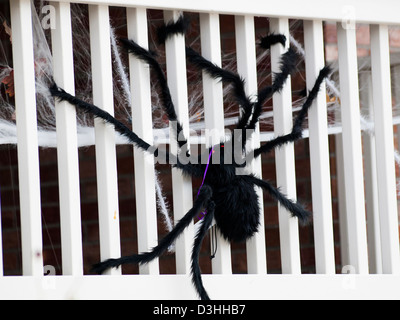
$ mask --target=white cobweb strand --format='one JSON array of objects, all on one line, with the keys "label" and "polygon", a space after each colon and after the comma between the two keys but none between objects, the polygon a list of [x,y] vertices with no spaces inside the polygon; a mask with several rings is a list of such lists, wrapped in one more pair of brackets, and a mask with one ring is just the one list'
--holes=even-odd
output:
[{"label": "white cobweb strand", "polygon": [[129,80],[124,68],[119,50],[116,39],[115,30],[111,27],[110,29],[111,45],[114,58],[114,62],[116,66],[117,70],[117,73],[120,79],[121,84],[123,93],[128,107],[131,108],[131,94]]},{"label": "white cobweb strand", "polygon": [[[125,97],[125,100],[128,107],[127,109],[131,109],[131,93],[130,89],[129,80],[124,68],[119,50],[117,44],[115,33],[113,28],[110,28],[111,45],[118,76],[120,80],[122,88],[122,92]],[[173,227],[172,221],[169,214],[168,205],[166,199],[163,194],[161,184],[158,178],[158,173],[155,169],[155,187],[157,202],[157,206],[163,218],[163,222],[168,232],[172,231]],[[169,251],[173,251],[174,247],[170,245]]]},{"label": "white cobweb strand", "polygon": [[[169,213],[168,205],[166,199],[163,194],[161,187],[161,184],[158,177],[158,171],[155,171],[155,179],[156,183],[155,184],[157,203],[158,208],[161,214],[163,219],[163,223],[168,232],[171,232],[173,228],[173,223]],[[173,243],[168,247],[168,251],[170,252],[174,252],[175,250],[175,244]]]},{"label": "white cobweb strand", "polygon": [[[38,121],[38,146],[52,148],[57,147],[57,138],[55,129],[56,125],[54,99],[50,96],[49,87],[53,74],[52,57],[48,43],[34,5],[32,5],[33,35],[35,47],[35,72]],[[113,69],[115,67],[117,80],[121,86],[122,90],[115,90],[120,96],[116,98],[122,103],[125,116],[129,117],[129,113],[131,108],[131,95],[129,81],[121,57],[117,43],[114,28],[110,27],[110,34],[111,46],[113,57]],[[17,144],[17,133],[16,124],[10,119],[15,109],[11,104],[0,97],[0,144]],[[94,128],[88,125],[84,114],[81,119],[78,118],[78,123],[77,130],[79,147],[95,145],[95,137]],[[163,195],[162,186],[157,178],[155,184],[158,208],[164,218],[163,220],[168,231],[171,231],[173,226],[169,215],[167,202]],[[12,68],[0,61],[1,65],[0,74],[0,82],[10,75]],[[72,12],[72,18],[78,25],[82,24],[81,18],[83,15],[78,6]],[[116,132],[116,144],[130,144],[129,140]],[[77,32],[82,33],[82,37],[88,37],[88,31],[83,28],[77,28]],[[90,53],[81,48],[89,61]],[[84,95],[91,95],[88,91]],[[91,75],[87,74],[90,81]]]},{"label": "white cobweb strand", "polygon": [[[39,145],[43,147],[56,147],[57,143],[55,131],[55,110],[54,101],[49,92],[48,88],[53,73],[51,52],[42,26],[34,5],[32,5],[33,35],[35,47],[35,64],[38,120],[38,133]],[[114,83],[115,98],[118,103],[118,110],[130,120],[131,114],[131,95],[128,75],[116,41],[115,30],[111,26],[111,43],[113,58],[113,67],[115,76]],[[0,96],[0,144],[16,144],[16,127],[12,117],[15,108],[9,101]],[[204,122],[198,120],[203,119],[202,96],[201,90],[197,91],[189,98],[190,124],[192,129],[201,130],[204,126]],[[81,113],[78,117],[78,146],[88,146],[95,144],[94,132],[90,118]],[[74,35],[79,41],[89,37],[89,31],[84,28],[86,17],[81,6],[77,5],[73,7],[71,11],[74,27]],[[330,111],[339,110],[340,91],[334,80],[327,78],[326,83],[329,94],[337,98],[334,103],[327,103]],[[85,62],[90,60],[90,51],[82,45],[80,52],[76,52],[82,59],[82,66],[78,66],[78,72],[87,77],[87,83],[91,83],[91,73],[85,71]],[[360,119],[361,130],[374,136],[374,120],[361,114]],[[225,111],[225,125],[234,124],[238,117],[236,105]],[[10,75],[11,69],[6,61],[3,61],[0,55],[0,82]],[[340,117],[331,119],[328,134],[335,134],[341,131]],[[306,53],[302,45],[290,34],[290,43],[304,59]],[[270,123],[273,118],[273,112],[264,112],[259,119],[264,123]],[[84,86],[79,94],[90,102],[90,86]],[[163,119],[154,117],[154,127],[167,127],[167,123],[163,123]],[[398,109],[396,105],[393,121],[394,126],[400,122],[400,117],[396,113]],[[118,144],[130,143],[124,137],[116,134]],[[153,101],[158,105],[159,97],[156,90],[152,90]],[[167,206],[159,206],[160,210],[164,216],[168,216]],[[269,51],[264,51],[257,59],[258,63],[268,55]],[[233,61],[226,67],[231,70],[235,69],[234,59],[228,59]],[[400,158],[396,150],[395,159],[396,164],[400,166]],[[295,104],[293,111],[297,110],[302,101],[298,100]],[[223,89],[225,94],[229,95],[229,85]],[[268,137],[273,133],[263,132],[262,137]],[[161,185],[157,182],[156,188],[161,190]],[[360,91],[366,89],[360,87]]]},{"label": "white cobweb strand", "polygon": [[[375,125],[373,119],[370,119],[364,115],[360,114],[360,126],[362,131],[371,136],[375,135]],[[340,98],[340,91],[337,87],[335,82],[330,78],[326,79],[326,84],[328,89],[336,98]],[[290,34],[290,43],[303,58],[304,59],[306,54],[304,49],[300,43]],[[400,167],[400,153],[396,150],[394,150],[394,160],[396,165]],[[400,125],[400,117],[393,117],[392,125]],[[397,185],[397,192],[400,196],[400,181]],[[397,110],[397,105],[393,109]],[[337,124],[334,126],[337,128]]]},{"label": "white cobweb strand", "polygon": [[168,210],[168,206],[166,202],[166,199],[163,194],[162,191],[160,182],[158,178],[158,173],[156,170],[156,184],[157,204],[163,216],[164,222],[164,223],[168,232],[172,231],[173,227],[172,221],[169,215]]}]

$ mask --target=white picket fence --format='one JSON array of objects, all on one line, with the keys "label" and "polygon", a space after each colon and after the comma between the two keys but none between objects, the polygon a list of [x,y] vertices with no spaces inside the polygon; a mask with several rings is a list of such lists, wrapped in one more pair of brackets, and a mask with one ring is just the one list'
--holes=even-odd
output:
[{"label": "white picket fence", "polygon": [[[324,65],[323,21],[337,21],[343,134],[337,138],[338,172],[340,178],[342,246],[348,249],[342,258],[352,274],[335,274],[330,169],[325,94],[321,93],[309,115],[309,126],[316,275],[301,275],[298,223],[280,207],[279,218],[282,264],[282,275],[267,274],[264,228],[252,239],[247,242],[248,275],[232,275],[230,245],[219,238],[217,256],[212,262],[213,274],[203,276],[205,285],[212,299],[247,299],[400,298],[400,260],[391,99],[388,24],[400,24],[400,2],[396,0],[344,0],[328,1],[314,0],[248,1],[126,0],[65,0],[51,2],[55,9],[57,27],[52,32],[55,79],[59,85],[73,94],[74,86],[70,2],[89,4],[94,103],[99,106],[113,108],[109,27],[109,6],[127,7],[128,36],[144,47],[148,45],[146,9],[162,9],[166,20],[176,18],[181,11],[200,12],[202,54],[217,64],[221,64],[219,14],[235,14],[236,42],[243,44],[237,47],[238,71],[247,81],[247,93],[257,92],[254,16],[269,17],[272,31],[289,35],[289,18],[304,20],[307,87],[311,88],[319,71]],[[44,276],[37,129],[35,107],[35,88],[30,0],[10,0],[17,117],[23,271],[23,276],[0,276],[0,299],[27,298],[188,299],[197,297],[190,281],[190,254],[194,233],[193,224],[178,241],[176,248],[177,275],[160,275],[157,259],[140,269],[140,275],[121,275],[119,269],[102,276],[83,276],[78,157],[75,108],[67,104],[57,107],[57,130],[63,276]],[[116,155],[113,129],[100,121],[95,123],[101,259],[120,256]],[[375,123],[375,135],[370,142],[371,155],[364,173],[360,125],[360,109],[355,28],[348,27],[353,21],[371,24],[371,55],[372,101]],[[135,151],[135,175],[137,206],[138,240],[139,251],[145,251],[157,244],[156,200],[154,190],[155,175],[151,157]],[[153,140],[151,111],[150,104],[150,81],[148,68],[135,59],[130,59],[133,92],[133,124],[135,132],[150,144]],[[181,122],[188,128],[186,72],[183,37],[174,37],[166,47],[168,79]],[[204,76],[206,128],[223,129],[222,84]],[[293,144],[276,152],[277,184],[292,198],[296,197]],[[275,134],[288,133],[292,124],[291,89],[289,83],[281,94],[273,96]],[[177,171],[173,171],[174,219],[179,219],[192,205],[192,185]],[[286,49],[277,47],[270,51],[274,70],[278,67],[279,57]],[[367,239],[367,226],[379,231]],[[261,162],[254,164],[254,171],[261,174]],[[364,176],[370,180],[366,185],[368,197],[364,196]],[[374,200],[375,210],[365,209]],[[0,254],[0,275],[3,268]]]}]

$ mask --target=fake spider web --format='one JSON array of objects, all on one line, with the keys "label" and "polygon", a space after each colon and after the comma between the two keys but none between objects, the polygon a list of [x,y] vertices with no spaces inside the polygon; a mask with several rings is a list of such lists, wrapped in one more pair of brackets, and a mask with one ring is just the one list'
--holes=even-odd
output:
[{"label": "fake spider web", "polygon": [[[56,147],[56,122],[54,100],[50,95],[48,88],[52,81],[53,69],[50,38],[50,30],[43,30],[43,13],[39,12],[43,5],[43,0],[36,4],[32,2],[32,12],[37,109],[38,137],[39,147]],[[0,17],[0,32],[5,33],[10,37],[10,44],[0,42],[0,144],[17,144],[15,117],[13,74],[12,63],[7,58],[5,46],[10,46],[12,41],[12,32],[7,19]],[[79,43],[79,50],[74,51],[75,70],[77,94],[80,98],[88,102],[92,101],[89,34],[87,6],[83,5],[71,4],[71,14],[74,43]],[[115,112],[117,118],[129,126],[131,121],[131,97],[126,54],[120,51],[116,34],[125,27],[123,18],[116,21],[111,21],[111,41]],[[329,134],[336,134],[341,132],[340,110],[340,87],[333,76],[327,83],[327,98]],[[199,133],[204,127],[203,93],[200,85],[195,85],[188,97],[190,128]],[[89,146],[95,143],[93,119],[85,114],[78,112],[77,116],[78,138],[78,146]],[[156,81],[152,81],[152,102],[154,130],[163,130],[166,137],[169,133],[168,122],[161,108],[160,96],[158,94]],[[228,127],[236,122],[238,118],[238,108],[230,97],[230,86],[224,86],[224,100],[225,126]],[[258,69],[265,73],[270,72],[259,83],[260,88],[271,81],[269,58],[269,50],[257,54]],[[271,108],[267,108],[260,118],[260,124],[263,132],[273,137],[273,114]],[[300,41],[293,35],[298,28],[300,22],[294,20],[290,27],[291,32],[290,43],[304,60],[305,53]],[[361,130],[369,134],[374,135],[374,124],[372,119],[362,111],[360,118]],[[231,52],[224,52],[223,67],[229,70],[236,71],[236,55]],[[294,95],[293,112],[299,110],[305,98],[299,93]],[[400,124],[400,104],[396,104],[393,108],[393,125]],[[162,211],[167,212],[167,205],[160,198],[162,194],[160,187],[157,192],[159,196],[159,206]],[[368,69],[368,59],[358,65],[360,74]],[[117,134],[116,144],[127,144],[126,139]],[[196,72],[188,68],[188,78],[196,78]],[[395,155],[395,162],[400,166],[400,156],[396,150]],[[399,83],[394,83],[393,92],[400,92]],[[369,89],[365,85],[360,84],[360,94]],[[157,43],[150,31],[150,44]],[[160,61],[165,59],[163,51],[158,52]],[[336,75],[338,70],[337,62],[332,64]],[[192,39],[191,45],[198,42],[198,35]],[[304,62],[300,60],[299,65]]]}]

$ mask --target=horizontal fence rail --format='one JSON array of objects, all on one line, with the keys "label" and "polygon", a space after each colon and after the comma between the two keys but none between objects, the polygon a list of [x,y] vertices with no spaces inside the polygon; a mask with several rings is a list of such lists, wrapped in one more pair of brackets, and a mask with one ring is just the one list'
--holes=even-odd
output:
[{"label": "horizontal fence rail", "polygon": [[[197,2],[188,2],[185,0],[175,0],[166,2],[162,0],[151,0],[144,2],[139,0],[69,0],[59,2],[66,2],[90,4],[106,4],[111,6],[134,7],[145,7],[151,9],[155,9],[170,10],[177,9],[185,11],[206,12],[213,12],[221,14],[244,15],[293,18],[297,19],[345,21],[346,22],[350,20],[359,22],[396,24],[400,23],[400,19],[396,13],[400,8],[400,4],[395,0],[389,0],[385,1],[385,7],[380,3],[373,0],[367,0],[363,1],[355,0],[339,0],[333,3],[322,2],[318,0],[309,0],[300,3],[296,1],[285,1],[272,4],[268,2],[261,2],[257,0],[250,0],[245,3],[236,0],[228,7],[224,1],[219,2],[208,0]],[[384,9],[391,8],[391,10]]]},{"label": "horizontal fence rail", "polygon": [[[369,299],[384,300],[399,300],[400,296],[398,290],[387,288],[398,288],[400,284],[400,276],[376,275],[271,275],[266,276],[254,275],[228,275],[224,276],[204,275],[204,283],[213,295],[214,300],[258,300],[262,299],[273,300],[330,300],[334,299],[347,300]],[[185,300],[196,299],[196,295],[192,289],[190,277],[183,275],[164,275],[156,276],[152,275],[140,276],[128,275],[124,276],[98,276],[76,277],[67,276],[59,277],[48,276],[40,278],[36,277],[5,277],[1,281],[2,287],[8,287],[7,293],[4,289],[0,291],[0,299],[4,300],[13,299],[23,300],[34,299],[66,299],[75,300],[79,299],[92,300],[98,299],[117,300]],[[236,289],[241,287],[241,293]]]},{"label": "horizontal fence rail", "polygon": [[[266,299],[399,298],[400,271],[399,229],[392,111],[391,72],[388,24],[400,25],[400,2],[396,0],[338,0],[331,4],[319,0],[297,1],[282,0],[272,5],[266,0],[231,1],[228,6],[224,1],[148,0],[55,0],[49,3],[55,8],[56,25],[51,34],[55,82],[72,94],[79,91],[75,86],[70,3],[88,4],[94,104],[114,115],[112,63],[109,6],[126,7],[127,35],[145,48],[149,48],[149,33],[147,9],[162,9],[164,21],[177,20],[183,11],[199,13],[201,54],[218,66],[222,66],[220,22],[221,15],[233,15],[238,73],[246,80],[245,89],[247,95],[253,97],[258,92],[256,51],[255,16],[269,17],[269,32],[283,34],[290,40],[289,19],[303,19],[305,74],[307,90],[311,90],[320,70],[325,65],[323,21],[334,21],[337,25],[338,59],[338,78],[341,106],[336,115],[341,121],[341,128],[335,133],[336,161],[331,160],[325,82],[309,114],[305,136],[309,144],[313,223],[312,236],[314,240],[315,275],[302,275],[301,234],[298,223],[283,206],[278,206],[279,241],[282,276],[269,274],[266,249],[270,236],[265,228],[263,194],[258,188],[261,212],[260,231],[245,244],[248,275],[232,275],[232,246],[217,230],[216,235],[217,251],[211,265],[212,275],[204,275],[204,284],[213,299]],[[4,276],[0,269],[0,299],[33,298],[197,299],[190,280],[192,246],[198,225],[191,223],[175,245],[176,275],[161,275],[158,259],[139,267],[139,275],[121,275],[121,268],[110,270],[106,276],[84,276],[77,126],[75,108],[65,102],[56,102],[57,144],[62,264],[63,276],[44,276],[41,202],[35,89],[31,0],[10,0],[15,91],[18,157],[22,258],[23,276]],[[111,126],[97,119],[94,124],[100,255],[101,260],[121,256],[121,231],[116,144],[118,137]],[[157,178],[153,156],[134,148],[134,163],[138,252],[145,252],[158,244],[156,184]],[[151,145],[155,140],[152,120],[151,72],[145,63],[130,56],[127,68],[130,78],[132,127],[134,132]],[[167,39],[165,49],[167,78],[178,117],[184,128],[185,136],[189,138],[188,82],[185,55],[185,36],[179,35]],[[274,135],[257,127],[252,139],[253,146],[259,147],[261,142],[291,132],[294,118],[292,84],[289,78],[281,91],[273,96],[273,121]],[[213,145],[225,139],[224,100],[224,85],[203,72],[204,128],[220,132]],[[276,184],[290,199],[297,200],[298,191],[295,145],[291,143],[275,151]],[[172,168],[171,178],[174,220],[176,224],[192,207],[195,193],[191,178],[182,175],[178,169]],[[371,49],[371,71],[360,80],[369,86],[369,96],[359,96],[359,78],[356,31],[352,23],[367,23],[370,27]],[[281,55],[288,51],[290,45],[288,40],[286,45],[270,48],[271,73],[279,72]],[[340,231],[334,230],[332,166],[336,169]],[[363,109],[374,117],[373,134],[363,135],[359,116]],[[336,275],[338,265],[334,232],[340,233],[342,271],[349,275]],[[249,170],[261,178],[263,174],[261,160],[257,159],[248,166]],[[201,137],[188,142],[193,145],[211,143]],[[177,154],[176,146],[171,145],[170,153]],[[4,268],[4,261],[0,257],[0,267]]]}]

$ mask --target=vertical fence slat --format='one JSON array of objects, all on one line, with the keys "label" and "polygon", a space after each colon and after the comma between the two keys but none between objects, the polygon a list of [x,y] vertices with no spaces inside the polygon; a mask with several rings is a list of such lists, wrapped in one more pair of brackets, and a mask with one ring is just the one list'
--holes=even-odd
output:
[{"label": "vertical fence slat", "polygon": [[[378,274],[382,273],[382,264],[379,215],[378,196],[377,174],[376,167],[376,159],[375,136],[372,132],[364,131],[363,136],[365,183],[367,222],[367,235],[368,245],[369,267],[370,273],[374,274]],[[360,75],[360,84],[362,88],[360,97],[361,99],[361,106],[364,114],[368,115],[371,120],[373,119],[373,95],[371,72],[365,72]]]},{"label": "vertical fence slat", "polygon": [[[279,226],[281,250],[282,273],[301,274],[300,252],[298,222],[297,219],[292,218],[291,213],[282,206],[280,204],[278,208],[279,216]],[[296,200],[297,195],[296,190],[294,144],[288,144],[275,151],[277,182],[283,193],[287,195],[289,199]],[[273,99],[274,123],[274,131],[276,136],[287,134],[291,131],[293,125],[292,114],[292,101],[290,77],[289,77],[284,87],[280,93],[274,94]],[[283,34],[289,39],[289,21],[285,18],[275,18],[270,20],[270,33]],[[289,41],[287,41],[285,49],[280,45],[276,45],[271,48],[271,72],[279,72],[281,55],[286,52],[289,47]]]},{"label": "vertical fence slat", "polygon": [[377,177],[382,249],[382,268],[383,273],[400,273],[399,237],[395,174],[394,159],[394,148],[392,118],[391,84],[390,73],[390,60],[388,27],[384,25],[370,25],[371,41],[371,56],[373,89],[374,111],[375,125]]},{"label": "vertical fence slat", "polygon": [[[57,152],[59,180],[60,214],[62,253],[62,266],[64,275],[79,275],[83,274],[82,243],[79,176],[77,140],[76,112],[75,107],[65,102],[56,102],[57,144]],[[54,78],[57,84],[72,94],[74,94],[74,75],[71,22],[70,7],[70,3],[64,3],[52,2],[55,9],[56,28],[52,30],[52,42],[54,73]]]},{"label": "vertical fence slat", "polygon": [[[246,80],[245,85],[246,94],[254,97],[258,90],[257,79],[257,69],[255,43],[255,37],[254,16],[235,16],[235,23],[236,43],[237,65],[238,73]],[[265,274],[267,270],[266,267],[266,255],[264,217],[263,194],[262,189],[257,188],[257,193],[259,197],[260,215],[260,224],[258,233],[246,242],[247,254],[247,265],[248,273],[253,274]],[[261,157],[259,157],[251,163],[251,171],[260,177],[262,176]],[[260,146],[259,136],[260,132],[258,123],[249,145],[255,148]]]},{"label": "vertical fence slat", "polygon": [[[117,172],[116,157],[115,136],[114,129],[103,121],[95,119],[96,155],[97,184],[99,211],[100,247],[101,259],[120,257],[119,215],[118,200]],[[109,10],[108,6],[103,5],[99,6],[90,4],[89,8],[91,52],[92,62],[93,94],[94,104],[114,115],[112,72],[110,37]],[[122,270],[113,268],[107,274],[120,274]]]},{"label": "vertical fence slat", "polygon": [[[189,126],[188,101],[185,48],[185,40],[184,35],[177,35],[166,40],[166,63],[167,67],[168,83],[174,103],[179,121],[182,122],[184,134],[189,144]],[[193,203],[192,182],[190,177],[182,175],[181,171],[172,167],[173,204],[174,210],[174,219],[176,224],[192,207]],[[194,227],[192,223],[176,241],[176,270],[178,274],[189,274],[191,269],[190,259],[194,238]],[[176,21],[182,13],[178,11],[164,11],[164,18],[166,23],[173,20]],[[177,144],[171,141],[170,144],[170,149],[173,154],[177,154]]]},{"label": "vertical fence slat", "polygon": [[0,187],[0,276],[1,278],[4,274],[3,257],[3,246],[2,229],[2,212],[1,195],[1,185]]},{"label": "vertical fence slat", "polygon": [[[134,152],[135,166],[135,180],[138,238],[138,246],[139,252],[144,252],[149,250],[157,245],[157,219],[155,187],[154,156],[143,152],[135,148]],[[150,74],[148,65],[131,56],[129,61],[132,98],[132,126],[135,133],[151,145],[153,143],[151,97]],[[146,8],[127,8],[128,37],[136,42],[144,48],[148,48],[148,29]],[[159,274],[158,258],[139,268],[141,274]]]},{"label": "vertical fence slat", "polygon": [[[338,202],[339,218],[340,245],[340,253],[342,267],[351,263],[349,262],[348,237],[347,214],[345,185],[344,178],[344,165],[343,148],[343,144],[342,133],[335,135],[336,166],[337,174],[337,181]],[[335,116],[337,120],[337,116],[341,113],[337,111]]]},{"label": "vertical fence slat", "polygon": [[[205,122],[206,130],[212,130],[217,134],[212,136],[213,139],[212,144],[217,144],[224,139],[224,121],[223,98],[222,83],[215,80],[203,72],[204,110],[205,108]],[[221,66],[221,49],[220,36],[219,15],[214,13],[200,13],[201,51],[203,56],[217,65]],[[218,231],[217,237],[218,245],[218,249],[215,257],[212,261],[212,267],[213,273],[220,273],[227,274],[232,273],[230,245],[222,236]]]},{"label": "vertical fence slat", "polygon": [[[400,104],[400,65],[396,65],[391,68],[392,70],[391,75],[392,73],[392,93],[394,101],[396,105],[396,106]],[[395,145],[395,149],[398,153],[400,149],[400,125],[397,125],[397,133],[396,135],[397,139],[397,144]]]},{"label": "vertical fence slat", "polygon": [[356,38],[356,33],[354,28],[344,28],[341,23],[337,23],[338,40],[339,62],[339,68],[341,95],[341,114],[343,130],[342,136],[343,140],[344,176],[346,195],[346,205],[348,232],[349,258],[349,263],[354,267],[356,272],[362,274],[368,274],[368,261],[365,214],[365,204],[362,157],[360,122],[360,111],[359,96]]},{"label": "vertical fence slat", "polygon": [[31,0],[14,0],[10,2],[11,14],[11,21],[13,33],[13,41],[12,46],[13,54],[15,96],[16,112],[18,161],[20,201],[23,275],[43,276],[42,240],[40,187],[36,108],[35,85],[35,77],[33,51],[31,8]]},{"label": "vertical fence slat", "polygon": [[[344,167],[343,144],[342,133],[340,133],[335,135],[336,168],[337,190],[338,205],[339,215],[339,223],[340,245],[340,254],[341,262],[342,266],[349,265],[348,238],[347,214],[346,199],[346,195],[344,177]],[[341,123],[341,111],[337,109],[334,114],[335,120],[339,123]]]},{"label": "vertical fence slat", "polygon": [[[335,269],[333,227],[329,155],[328,134],[327,111],[325,83],[321,88],[318,96],[309,112],[310,152],[312,187],[313,218],[315,246],[316,272],[326,274],[335,274]],[[306,72],[307,89],[311,90],[320,71],[325,65],[324,53],[323,30],[322,21],[318,20],[312,21],[304,21],[304,28]]]}]

